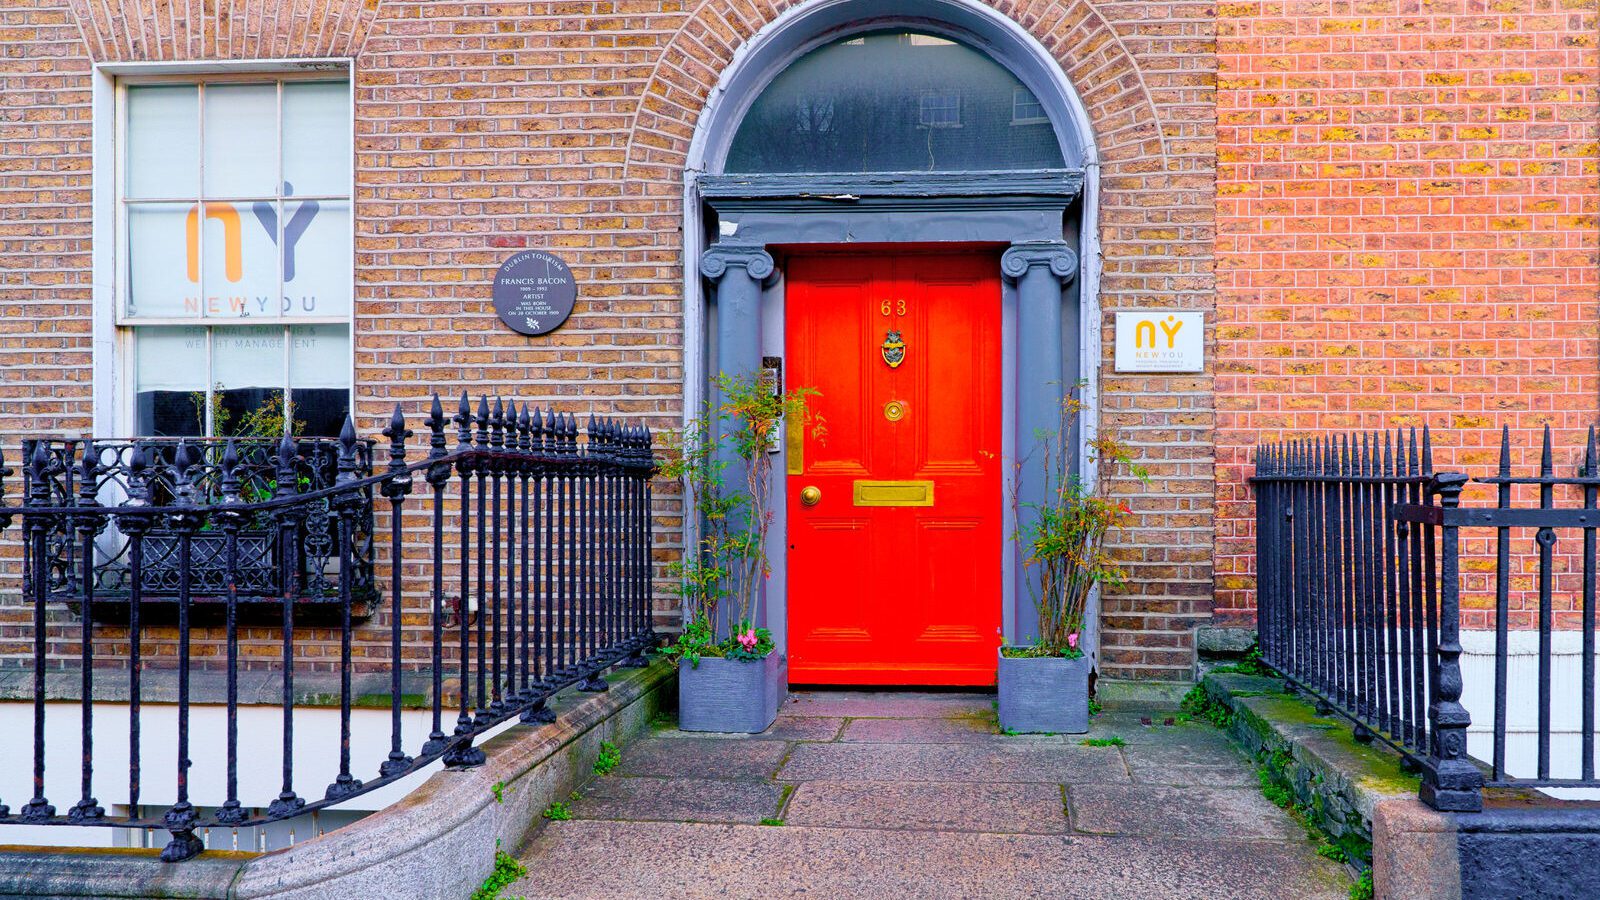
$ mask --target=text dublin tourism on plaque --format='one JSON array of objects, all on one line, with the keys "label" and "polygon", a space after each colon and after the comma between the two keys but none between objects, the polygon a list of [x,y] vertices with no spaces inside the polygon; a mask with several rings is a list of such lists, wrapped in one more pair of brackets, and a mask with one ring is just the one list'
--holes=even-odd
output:
[{"label": "text dublin tourism on plaque", "polygon": [[499,318],[513,330],[526,335],[541,335],[552,331],[565,322],[574,308],[577,292],[575,278],[566,263],[552,254],[537,249],[516,253],[501,265],[494,278],[492,300]]}]

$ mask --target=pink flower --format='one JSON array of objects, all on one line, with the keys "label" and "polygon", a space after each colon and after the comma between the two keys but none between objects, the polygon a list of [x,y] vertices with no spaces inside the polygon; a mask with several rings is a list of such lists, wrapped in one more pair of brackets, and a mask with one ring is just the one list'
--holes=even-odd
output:
[{"label": "pink flower", "polygon": [[737,639],[740,645],[748,652],[752,652],[755,648],[759,641],[755,631],[752,627],[751,629],[737,635]]},{"label": "pink flower", "polygon": [[1067,642],[1070,648],[1076,649],[1078,645],[1079,635],[1075,632],[1067,634]]}]

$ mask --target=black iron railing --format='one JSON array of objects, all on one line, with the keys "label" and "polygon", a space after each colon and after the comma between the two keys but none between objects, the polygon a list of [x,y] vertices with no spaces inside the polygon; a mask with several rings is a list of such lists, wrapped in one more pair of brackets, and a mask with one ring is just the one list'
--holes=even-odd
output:
[{"label": "black iron railing", "polygon": [[[279,440],[246,436],[232,439],[148,438],[133,440],[46,439],[23,441],[23,495],[26,503],[56,507],[125,505],[169,508],[179,497],[177,453],[187,452],[187,497],[196,505],[213,506],[225,502],[223,457],[231,445],[234,502],[264,501],[279,494]],[[338,550],[340,522],[326,499],[305,505],[301,531],[303,539],[295,580],[299,601],[308,607],[339,602],[339,581],[350,578],[359,616],[375,597],[372,560],[373,520],[371,487],[361,492],[365,502],[354,518],[351,566],[339,568]],[[274,606],[284,593],[273,522],[263,509],[244,518],[236,536],[239,564],[230,572],[239,604]],[[94,581],[95,615],[104,621],[128,621],[128,601],[132,594],[129,535],[121,532],[114,517],[96,537],[96,558],[88,576]],[[221,607],[228,569],[224,558],[228,540],[216,522],[207,522],[191,537],[188,569],[192,605],[198,614]],[[179,534],[157,520],[144,535],[139,591],[150,620],[153,602],[175,600],[179,586]],[[62,517],[45,540],[45,573],[51,598],[75,604],[82,595],[84,574],[70,518]],[[332,439],[296,438],[294,469],[289,483],[296,494],[322,491],[335,485],[340,444]],[[360,440],[355,444],[355,473],[363,479],[372,475],[372,441]],[[42,467],[31,464],[40,450],[45,457]],[[34,491],[34,484],[43,482],[48,492]]]},{"label": "black iron railing", "polygon": [[[77,477],[64,481],[58,452],[42,441],[30,444],[24,503],[0,506],[0,532],[17,523],[24,544],[25,604],[32,606],[33,797],[19,808],[0,806],[0,823],[167,828],[173,835],[161,858],[177,862],[201,851],[196,828],[254,825],[294,817],[379,788],[438,760],[457,768],[482,762],[475,738],[515,716],[528,723],[552,720],[545,700],[566,685],[603,691],[601,673],[611,666],[640,664],[651,643],[651,436],[646,429],[590,419],[583,444],[573,416],[480,400],[475,415],[462,395],[452,448],[439,399],[432,401],[426,456],[416,459],[398,406],[384,435],[387,464],[381,474],[363,474],[363,446],[349,421],[336,445],[330,484],[299,483],[310,462],[292,439],[275,447],[271,480],[247,466],[240,442],[225,442],[213,465],[197,463],[194,447],[133,442],[116,451],[125,473],[126,499],[106,505],[102,451],[76,454]],[[376,492],[388,539],[375,541],[368,561],[388,570],[389,629],[361,657],[388,670],[391,746],[372,779],[357,779],[351,754],[355,579],[337,578],[340,743],[338,776],[317,796],[302,796],[295,782],[295,724],[296,620],[313,515],[329,511],[337,572],[352,572]],[[94,797],[96,679],[124,680],[128,703],[128,811],[142,808],[140,707],[146,688],[144,575],[156,535],[175,541],[176,689],[176,742],[176,794],[160,819],[110,815]],[[260,765],[266,739],[239,734],[240,609],[248,533],[268,536],[281,618],[275,642],[282,688],[282,791],[266,808],[254,811],[241,803],[237,786],[241,744]],[[227,731],[225,758],[200,760],[225,772],[227,802],[204,816],[190,801],[191,668],[199,630],[191,621],[199,589],[195,548],[207,535],[218,535],[225,646]],[[62,814],[45,795],[47,668],[53,629],[64,628],[78,655],[82,752],[81,797]],[[105,666],[96,617],[103,538],[112,531],[125,542],[127,630],[114,636],[127,652],[124,671]],[[410,667],[430,681],[431,729],[420,746],[402,747],[402,677]],[[405,657],[403,629],[416,626],[420,609],[429,652],[415,661]],[[52,627],[46,608],[65,600],[77,606],[77,622]],[[408,546],[406,519],[432,533]],[[156,483],[171,496],[155,503]],[[446,592],[461,598],[453,611]]]},{"label": "black iron railing", "polygon": [[[1257,449],[1253,484],[1257,503],[1258,629],[1266,663],[1317,699],[1319,706],[1354,721],[1357,738],[1386,742],[1423,773],[1422,799],[1439,810],[1480,810],[1483,785],[1594,787],[1594,661],[1596,497],[1600,476],[1593,430],[1577,477],[1554,476],[1550,431],[1546,427],[1540,472],[1534,477],[1512,477],[1509,431],[1503,433],[1499,476],[1475,480],[1498,487],[1498,507],[1460,507],[1467,475],[1433,470],[1430,434],[1411,431],[1286,443]],[[1468,756],[1469,713],[1463,705],[1461,533],[1463,527],[1497,528],[1493,761],[1486,768]],[[1556,529],[1582,528],[1583,723],[1581,777],[1550,777],[1552,660]],[[1539,706],[1537,777],[1512,779],[1506,772],[1508,661],[1513,534],[1515,528],[1536,528],[1539,652],[1537,683]],[[1565,485],[1582,491],[1581,508],[1556,509],[1555,490]],[[1539,508],[1515,506],[1513,485],[1538,486]]]}]

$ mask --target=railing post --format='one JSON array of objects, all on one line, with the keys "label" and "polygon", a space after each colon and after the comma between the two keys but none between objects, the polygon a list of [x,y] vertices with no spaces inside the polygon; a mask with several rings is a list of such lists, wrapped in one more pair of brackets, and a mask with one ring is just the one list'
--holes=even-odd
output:
[{"label": "railing post", "polygon": [[389,456],[388,477],[382,484],[382,494],[391,502],[390,539],[391,596],[390,601],[391,706],[391,747],[387,758],[380,766],[380,776],[387,777],[401,773],[410,767],[412,760],[402,749],[402,620],[403,616],[402,557],[403,503],[414,487],[411,476],[406,466],[406,440],[414,435],[407,427],[401,407],[396,403],[388,427],[382,432],[389,440]]},{"label": "railing post", "polygon": [[1428,765],[1424,773],[1420,796],[1425,803],[1441,811],[1475,812],[1482,809],[1482,774],[1467,756],[1467,731],[1471,717],[1459,701],[1463,690],[1463,678],[1459,660],[1462,650],[1459,640],[1459,527],[1450,519],[1450,512],[1459,507],[1460,494],[1468,478],[1464,474],[1446,472],[1435,474],[1429,488],[1439,496],[1445,515],[1442,537],[1437,657],[1436,661],[1437,697],[1430,711],[1432,729]]}]

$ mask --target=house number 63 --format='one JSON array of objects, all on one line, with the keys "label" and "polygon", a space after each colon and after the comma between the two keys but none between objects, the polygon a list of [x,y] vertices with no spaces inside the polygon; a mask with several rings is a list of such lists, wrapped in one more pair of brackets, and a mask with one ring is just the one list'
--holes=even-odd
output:
[{"label": "house number 63", "polygon": [[886,299],[881,302],[880,309],[881,315],[887,317],[892,314],[900,316],[904,316],[907,311],[907,303],[903,298],[893,301]]}]

